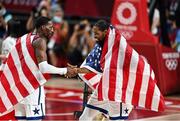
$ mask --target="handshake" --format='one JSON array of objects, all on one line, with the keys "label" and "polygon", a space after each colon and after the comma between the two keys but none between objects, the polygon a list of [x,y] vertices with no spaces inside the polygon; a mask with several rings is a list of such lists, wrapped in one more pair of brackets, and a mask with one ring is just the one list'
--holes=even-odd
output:
[{"label": "handshake", "polygon": [[68,62],[67,66],[68,64],[67,69],[67,73],[65,75],[66,78],[71,78],[77,76],[78,72],[78,67],[70,64]]}]

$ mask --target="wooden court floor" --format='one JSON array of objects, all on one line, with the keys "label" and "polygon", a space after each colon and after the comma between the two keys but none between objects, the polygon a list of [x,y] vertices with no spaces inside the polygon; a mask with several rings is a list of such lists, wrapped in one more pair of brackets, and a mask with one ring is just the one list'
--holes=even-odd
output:
[{"label": "wooden court floor", "polygon": [[[74,118],[74,112],[77,111],[82,111],[83,106],[82,102],[83,96],[82,91],[83,93],[84,84],[83,82],[77,79],[69,79],[56,77],[51,79],[45,84],[46,100],[46,118],[42,121],[65,121],[78,120]],[[139,108],[134,108],[129,117],[128,121],[168,121],[172,120],[176,121],[180,121],[180,94],[178,95],[169,96],[165,97],[166,107],[166,108],[164,112],[155,112]],[[13,112],[7,117],[13,120]],[[5,120],[0,117],[0,120],[6,121]],[[11,120],[6,120],[9,121]]]},{"label": "wooden court floor", "polygon": [[[75,120],[73,114],[74,116],[74,111],[81,111],[82,109],[82,100],[83,96],[82,92],[83,90],[84,84],[82,81],[75,79],[55,78],[51,80],[45,85],[46,91],[46,106],[47,116],[45,120]],[[131,113],[128,120],[139,121],[156,121],[154,120],[162,121],[175,120],[180,121],[180,96],[176,95],[177,96],[169,96],[165,97],[166,107],[165,111],[163,112],[155,112],[139,108],[135,108]]]}]

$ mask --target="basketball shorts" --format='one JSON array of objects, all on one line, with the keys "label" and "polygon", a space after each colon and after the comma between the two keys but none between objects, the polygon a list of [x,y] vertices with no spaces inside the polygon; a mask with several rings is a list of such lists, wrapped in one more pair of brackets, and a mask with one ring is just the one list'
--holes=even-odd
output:
[{"label": "basketball shorts", "polygon": [[45,114],[45,104],[43,103],[41,103],[38,105],[22,104],[20,103],[14,106],[15,112],[15,118],[18,120],[39,120],[44,118]]},{"label": "basketball shorts", "polygon": [[[85,109],[83,113],[84,115],[86,112],[87,111],[89,115],[91,112],[91,111],[96,110],[102,113],[107,116],[110,120],[123,120],[128,119],[128,117],[133,107],[132,105],[125,104],[120,102],[108,101],[98,101],[98,99],[96,91],[91,95],[91,96],[87,104],[86,105]],[[88,110],[89,108],[90,110]],[[87,117],[86,115],[85,117]]]}]

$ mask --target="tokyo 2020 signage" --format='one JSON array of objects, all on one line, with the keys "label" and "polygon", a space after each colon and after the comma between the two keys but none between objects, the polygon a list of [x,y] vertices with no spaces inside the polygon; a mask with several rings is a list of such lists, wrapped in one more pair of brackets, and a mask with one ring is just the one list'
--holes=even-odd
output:
[{"label": "tokyo 2020 signage", "polygon": [[[123,2],[123,3],[119,5],[116,12],[118,20],[120,21],[120,23],[127,25],[132,24],[136,19],[137,15],[137,11],[135,7],[132,3],[128,2]],[[129,15],[125,15],[128,14],[129,13]]]}]

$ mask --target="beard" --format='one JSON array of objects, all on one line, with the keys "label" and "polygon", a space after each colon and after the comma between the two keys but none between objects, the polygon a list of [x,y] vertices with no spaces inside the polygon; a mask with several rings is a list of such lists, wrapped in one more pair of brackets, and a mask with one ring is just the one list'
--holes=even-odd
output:
[{"label": "beard", "polygon": [[100,40],[96,42],[98,43],[96,44],[99,44],[103,49],[104,41],[105,40]]}]

